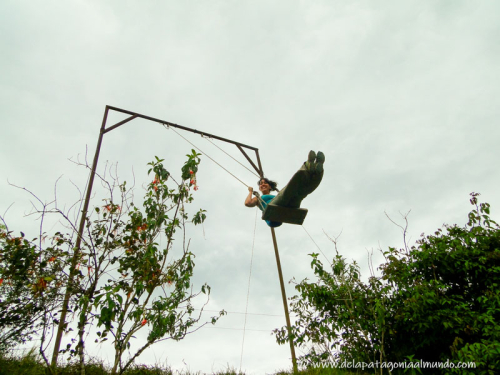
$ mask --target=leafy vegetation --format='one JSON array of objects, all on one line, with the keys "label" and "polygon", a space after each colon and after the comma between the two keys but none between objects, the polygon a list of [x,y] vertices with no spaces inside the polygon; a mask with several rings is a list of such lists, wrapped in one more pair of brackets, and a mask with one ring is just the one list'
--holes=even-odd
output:
[{"label": "leafy vegetation", "polygon": [[[103,205],[95,208],[85,219],[85,229],[80,238],[69,213],[61,211],[55,202],[52,207],[41,202],[38,211],[41,229],[47,215],[54,214],[61,216],[69,232],[60,231],[51,236],[41,230],[40,237],[29,241],[22,232],[20,237],[14,236],[5,223],[0,228],[0,334],[4,349],[25,341],[36,333],[41,339],[39,352],[46,364],[49,372],[56,373],[56,367],[48,361],[46,354],[52,334],[59,323],[59,312],[63,298],[63,286],[70,288],[70,304],[75,320],[65,322],[65,330],[69,333],[76,327],[76,333],[61,352],[69,354],[69,358],[79,358],[80,374],[85,374],[85,346],[90,334],[96,335],[95,342],[105,343],[110,337],[115,354],[111,374],[125,373],[143,351],[153,344],[166,339],[180,340],[208,323],[214,324],[224,312],[199,325],[203,308],[195,314],[191,300],[200,295],[206,295],[206,305],[211,288],[205,283],[198,292],[193,292],[191,281],[194,270],[194,255],[189,248],[189,242],[182,240],[174,247],[175,233],[180,230],[184,240],[187,223],[200,224],[207,218],[202,208],[189,218],[186,204],[193,202],[192,191],[196,189],[196,174],[200,160],[199,155],[193,149],[182,169],[182,180],[177,184],[158,157],[150,165],[149,173],[155,177],[147,186],[142,210],[133,204],[131,190],[115,178],[110,181],[100,177],[109,194]],[[131,342],[140,330],[147,330],[147,340],[131,352]],[[79,237],[81,246],[75,244]]]},{"label": "leafy vegetation", "polygon": [[[359,267],[356,263],[349,264],[338,252],[328,271],[314,253],[311,264],[317,279],[314,283],[306,279],[295,285],[299,295],[292,297],[292,311],[299,317],[289,336],[285,327],[275,331],[278,342],[283,343],[292,339],[296,346],[307,348],[307,353],[299,359],[305,367],[328,361],[344,360],[360,362],[443,361],[476,363],[475,374],[494,374],[500,367],[500,328],[498,324],[500,317],[500,226],[490,218],[490,204],[478,202],[478,194],[472,192],[470,201],[473,206],[465,226],[446,225],[431,235],[421,237],[414,246],[401,249],[391,248],[384,252],[386,262],[380,266],[381,277],[372,276],[365,283],[361,277]],[[442,370],[451,373],[470,373],[468,369],[454,369]]]}]

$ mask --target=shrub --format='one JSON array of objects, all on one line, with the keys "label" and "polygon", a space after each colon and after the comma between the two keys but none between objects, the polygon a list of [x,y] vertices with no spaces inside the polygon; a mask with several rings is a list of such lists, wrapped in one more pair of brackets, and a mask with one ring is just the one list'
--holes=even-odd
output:
[{"label": "shrub", "polygon": [[[386,262],[380,266],[381,277],[372,276],[367,283],[362,282],[357,264],[349,264],[338,254],[333,260],[330,271],[326,270],[316,254],[312,254],[312,268],[317,279],[314,283],[306,279],[295,285],[299,295],[292,297],[292,311],[299,316],[290,336],[284,328],[275,331],[280,344],[292,339],[296,346],[307,347],[307,352],[300,360],[306,365],[328,360],[397,362],[406,361],[429,361],[475,362],[474,374],[493,374],[500,366],[500,328],[497,323],[500,318],[500,226],[490,218],[490,204],[477,202],[478,193],[472,193],[470,201],[473,206],[465,226],[445,225],[430,235],[421,237],[412,248],[397,249],[392,247],[384,252]],[[468,370],[448,369],[442,371],[453,373],[467,373]]]}]

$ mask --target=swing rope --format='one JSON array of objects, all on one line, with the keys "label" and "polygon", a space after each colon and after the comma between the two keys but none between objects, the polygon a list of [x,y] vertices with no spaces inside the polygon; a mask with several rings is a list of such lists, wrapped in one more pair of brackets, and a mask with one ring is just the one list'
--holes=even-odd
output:
[{"label": "swing rope", "polygon": [[313,238],[309,233],[304,226],[305,225],[301,225],[301,226],[307,234],[312,241],[316,246],[323,256],[327,261],[331,266],[332,264],[323,252],[319,246],[314,240]]},{"label": "swing rope", "polygon": [[225,168],[206,153],[183,136],[173,128],[170,128],[168,125],[164,124],[163,125],[167,130],[169,129],[173,130],[173,131],[187,142],[190,144],[201,153],[207,157],[237,180],[243,184],[246,187],[251,186],[245,183]]},{"label": "swing rope", "polygon": [[245,310],[245,315],[243,331],[243,335],[241,351],[240,362],[240,371],[239,371],[241,374],[242,362],[244,348],[245,336],[247,319],[247,315],[249,299],[250,288],[251,280],[252,269],[253,259],[255,240],[256,235],[257,217],[257,210],[255,210],[256,214],[255,215],[254,229],[252,246],[250,264],[249,276],[248,283],[247,296]]},{"label": "swing rope", "polygon": [[[237,180],[242,183],[245,187],[251,186],[247,184],[241,180],[225,168],[219,163],[216,161],[205,152],[203,151],[197,146],[183,136],[173,128],[170,128],[167,124],[163,124],[166,130],[170,129],[172,130],[192,146],[205,156],[209,158],[211,160],[221,168]],[[258,193],[254,193],[255,197],[256,196],[260,202],[264,203],[264,207],[265,206],[266,202],[262,200],[262,199]],[[239,163],[240,162],[233,158],[235,160]],[[251,170],[250,171],[253,173]]]},{"label": "swing rope", "polygon": [[202,135],[202,137],[211,143],[220,150],[235,161],[253,174],[257,177],[261,177],[259,175],[250,169],[232,156],[216,144],[208,137],[206,137]]}]

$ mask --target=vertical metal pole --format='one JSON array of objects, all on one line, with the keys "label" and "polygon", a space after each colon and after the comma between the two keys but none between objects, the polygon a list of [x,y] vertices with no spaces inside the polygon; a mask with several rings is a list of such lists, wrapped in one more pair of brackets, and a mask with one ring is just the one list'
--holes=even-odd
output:
[{"label": "vertical metal pole", "polygon": [[262,167],[259,155],[258,149],[256,150],[255,151],[257,160],[260,171],[259,172],[261,178],[264,177],[264,173]]},{"label": "vertical metal pole", "polygon": [[76,274],[76,267],[80,254],[81,242],[85,225],[85,221],[87,214],[89,204],[95,175],[101,146],[109,108],[106,106],[102,124],[97,144],[88,186],[85,200],[81,215],[80,224],[76,241],[74,253],[70,267],[70,271],[66,291],[61,310],[61,313],[55,341],[54,348],[52,355],[51,365],[54,369],[57,364],[61,341],[66,322],[66,317],[69,305],[69,301],[72,293],[74,278]]},{"label": "vertical metal pole", "polygon": [[[279,255],[276,237],[275,232],[273,227],[271,227],[271,230],[276,259],[278,271],[280,283],[283,302],[286,320],[288,330],[289,338],[291,335],[291,326],[285,289],[282,273]],[[289,341],[292,360],[293,370],[296,374],[298,370],[294,347],[292,338]]]}]

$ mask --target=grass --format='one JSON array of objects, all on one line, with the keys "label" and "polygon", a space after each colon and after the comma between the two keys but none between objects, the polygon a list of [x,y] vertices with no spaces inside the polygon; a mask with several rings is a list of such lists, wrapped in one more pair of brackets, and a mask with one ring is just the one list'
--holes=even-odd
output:
[{"label": "grass", "polygon": [[[0,353],[0,375],[47,375],[48,373],[45,364],[37,353],[32,350],[18,356],[10,356]],[[191,372],[188,370],[173,370],[167,366],[163,367],[158,365],[149,366],[143,365],[134,365],[125,371],[124,375],[246,375],[233,368],[228,367],[227,369],[213,372]],[[94,360],[90,360],[85,366],[85,371],[86,375],[110,375],[112,370],[101,362]],[[355,373],[343,371],[339,369],[310,369],[299,371],[298,375],[352,375]],[[57,375],[81,375],[78,363],[68,363],[57,368]],[[275,372],[274,375],[292,375],[292,370],[283,370]]]}]

